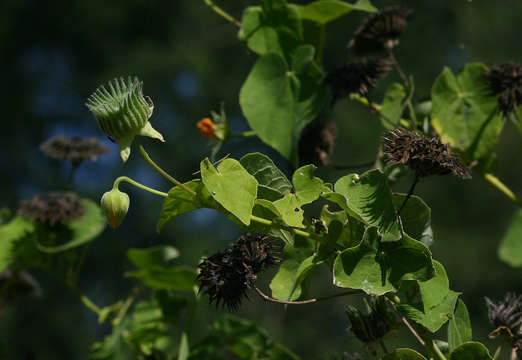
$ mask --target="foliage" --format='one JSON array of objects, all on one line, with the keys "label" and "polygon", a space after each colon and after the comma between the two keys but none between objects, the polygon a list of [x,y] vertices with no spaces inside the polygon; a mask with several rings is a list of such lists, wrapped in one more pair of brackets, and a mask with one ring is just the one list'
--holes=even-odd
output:
[{"label": "foliage", "polygon": [[[355,36],[387,38],[379,64],[395,69],[403,81],[389,86],[380,102],[369,98],[369,93],[377,84],[379,69],[354,66],[341,67],[342,77],[322,67],[325,25],[354,11],[373,13],[378,10],[367,0],[360,0],[354,4],[336,0],[318,0],[305,5],[289,4],[284,0],[262,0],[260,5],[246,7],[240,23],[210,1],[204,1],[220,15],[240,27],[239,40],[258,57],[239,92],[239,104],[251,129],[250,135],[231,133],[224,110],[200,121],[197,128],[215,144],[211,156],[202,160],[196,177],[182,184],[152,160],[141,144],[136,144],[146,161],[174,185],[166,194],[124,176],[115,179],[113,189],[101,198],[101,208],[90,199],[82,199],[83,213],[76,219],[64,218],[52,223],[19,215],[0,221],[0,269],[18,273],[35,266],[55,274],[94,313],[113,328],[111,334],[93,344],[88,359],[299,359],[298,355],[273,340],[269,333],[249,320],[224,315],[211,323],[207,335],[198,338],[191,329],[202,295],[197,291],[206,288],[211,302],[226,303],[232,311],[240,306],[242,297],[253,291],[267,301],[288,305],[303,305],[341,296],[358,295],[371,299],[367,316],[353,306],[348,309],[353,333],[370,348],[370,342],[382,346],[381,359],[492,359],[486,346],[473,340],[469,313],[459,293],[450,289],[448,276],[442,263],[434,259],[430,246],[434,242],[429,205],[413,193],[420,176],[454,174],[466,179],[471,168],[476,176],[483,177],[520,206],[522,202],[493,174],[494,149],[507,118],[516,118],[521,83],[510,74],[499,82],[516,88],[506,90],[511,95],[509,111],[491,86],[492,70],[479,62],[468,63],[457,75],[447,66],[434,81],[430,99],[416,104],[414,77],[405,75],[393,53],[405,25],[395,32],[393,18],[378,24],[378,20],[395,12],[389,9],[369,18],[377,24],[367,35],[362,27]],[[255,244],[235,246],[201,260],[199,277],[195,266],[176,265],[180,252],[170,244],[126,251],[133,269],[124,274],[138,283],[130,296],[102,309],[79,291],[78,278],[88,246],[105,229],[104,213],[114,229],[123,225],[131,200],[117,188],[122,181],[164,198],[157,225],[158,233],[171,219],[204,208],[220,213],[246,232],[262,234]],[[299,165],[303,159],[298,148],[306,126],[321,124],[338,101],[344,97],[368,107],[387,131],[376,154],[376,167],[364,172],[344,172],[332,185],[316,175],[316,164]],[[136,135],[164,139],[149,123],[154,105],[142,92],[142,83],[137,79],[109,81],[109,91],[102,86],[91,95],[87,104],[103,132],[118,143],[122,159],[125,163]],[[257,152],[244,155],[240,160],[227,157],[213,161],[221,146],[232,137],[253,135],[284,157],[293,171],[291,179],[266,155]],[[521,266],[521,211],[517,212],[499,247],[500,259],[513,266]],[[403,324],[421,343],[423,353],[407,348],[387,349],[384,342],[387,332]],[[317,268],[326,269],[337,293],[310,298],[312,275]],[[257,284],[261,264],[281,264],[269,284],[271,295],[265,294]],[[395,182],[407,173],[406,165],[416,175],[408,194],[393,191]],[[522,312],[517,304],[509,304],[511,325],[522,321]],[[514,353],[522,351],[522,340],[512,331],[510,343]],[[264,250],[273,248],[269,240],[282,248],[279,258]],[[447,342],[436,338],[447,323]],[[315,25],[312,33],[303,30],[311,22]],[[332,84],[331,77],[350,84]],[[339,90],[354,89],[354,93],[339,94]],[[314,214],[313,207],[322,209],[319,215]],[[496,71],[494,81],[504,75]]]}]

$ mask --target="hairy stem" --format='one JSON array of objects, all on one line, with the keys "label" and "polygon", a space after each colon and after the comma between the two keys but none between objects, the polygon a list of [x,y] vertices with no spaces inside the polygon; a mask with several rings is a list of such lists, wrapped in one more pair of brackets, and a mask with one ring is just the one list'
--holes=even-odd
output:
[{"label": "hairy stem", "polygon": [[290,226],[284,226],[279,224],[275,224],[273,221],[253,215],[251,215],[251,220],[255,222],[256,222],[269,226],[275,225],[289,230],[293,232],[294,234],[308,238],[311,238],[317,241],[321,241],[322,239],[316,237],[312,234],[306,231],[297,229]]},{"label": "hairy stem", "polygon": [[395,305],[395,302],[389,299],[388,299],[392,307],[395,312],[399,317],[404,324],[416,339],[423,347],[427,347],[425,342],[416,331],[408,321],[397,309]]},{"label": "hairy stem", "polygon": [[132,179],[126,176],[121,176],[116,179],[113,186],[113,189],[117,189],[119,184],[119,183],[124,181],[129,183],[139,188],[149,192],[163,197],[167,197],[168,195],[167,193],[156,190],[139,183]]},{"label": "hairy stem", "polygon": [[317,302],[332,299],[338,297],[346,296],[351,295],[357,294],[361,294],[364,292],[361,290],[354,290],[348,291],[341,293],[327,296],[323,297],[299,301],[286,301],[273,298],[263,293],[259,288],[255,287],[256,292],[260,295],[260,297],[268,301],[282,304],[291,305],[303,305]]},{"label": "hairy stem", "polygon": [[522,200],[521,200],[503,183],[497,177],[490,173],[487,173],[483,176],[486,180],[500,191],[516,204],[520,207],[522,207]]},{"label": "hairy stem", "polygon": [[65,187],[66,190],[70,190],[72,186],[75,174],[80,164],[78,163],[72,163],[72,166],[67,179]]},{"label": "hairy stem", "polygon": [[152,160],[141,144],[138,144],[138,145],[140,152],[146,161],[162,175],[170,181],[192,195],[195,196],[196,194],[193,190],[189,188],[171,176],[167,173]]},{"label": "hairy stem", "polygon": [[116,317],[112,322],[113,327],[117,327],[121,322],[125,316],[135,299],[140,289],[136,285],[121,307]]},{"label": "hairy stem", "polygon": [[102,313],[100,308],[91,300],[84,294],[82,293],[81,292],[76,284],[68,284],[70,290],[77,296],[78,296],[83,305],[90,310],[98,315],[99,319]]},{"label": "hairy stem", "polygon": [[208,6],[215,12],[226,20],[240,28],[242,27],[242,24],[232,16],[214,4],[212,0],[203,0],[206,5]]}]

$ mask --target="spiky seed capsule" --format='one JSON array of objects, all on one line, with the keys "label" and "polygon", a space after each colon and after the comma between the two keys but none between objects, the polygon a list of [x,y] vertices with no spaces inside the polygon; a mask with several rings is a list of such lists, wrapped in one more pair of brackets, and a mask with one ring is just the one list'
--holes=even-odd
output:
[{"label": "spiky seed capsule", "polygon": [[84,212],[84,208],[80,198],[74,192],[49,192],[49,193],[37,195],[29,200],[22,201],[18,209],[18,213],[24,217],[31,218],[45,224],[52,226],[60,222],[70,221],[78,218],[82,216]]},{"label": "spiky seed capsule", "polygon": [[350,62],[328,73],[324,78],[322,82],[331,89],[333,96],[333,102],[352,93],[356,93],[362,96],[366,97],[369,91],[375,87],[378,80],[384,76],[391,69],[391,63],[385,59],[362,59],[356,61]]},{"label": "spiky seed capsule", "polygon": [[515,349],[520,353],[522,352],[522,295],[517,295],[513,293],[509,293],[497,304],[493,303],[490,299],[485,298],[488,309],[488,316],[491,323],[496,329],[490,334],[490,338],[495,338],[500,335],[504,335]]},{"label": "spiky seed capsule", "polygon": [[101,207],[108,221],[113,228],[117,228],[121,223],[126,215],[130,204],[130,198],[126,193],[122,192],[117,189],[112,189],[111,191],[104,193],[100,201]]},{"label": "spiky seed capsule", "polygon": [[330,156],[334,148],[336,136],[336,126],[334,122],[330,121],[325,122],[317,121],[306,126],[299,140],[298,153],[299,151],[299,160],[300,166],[309,164],[313,164],[318,167],[325,166],[330,164]]},{"label": "spiky seed capsule", "polygon": [[349,306],[347,310],[347,314],[351,324],[350,330],[353,332],[358,339],[365,343],[372,342],[378,340],[387,334],[391,330],[396,327],[397,323],[394,315],[388,307],[384,298],[380,297],[373,297],[367,305],[368,310],[366,314],[365,314],[353,306]]},{"label": "spiky seed capsule", "polygon": [[209,296],[209,303],[215,302],[218,307],[222,305],[232,311],[239,309],[243,298],[247,296],[247,291],[253,287],[258,274],[267,268],[277,263],[279,259],[273,255],[274,250],[267,236],[249,233],[238,238],[237,242],[233,246],[215,254],[204,260],[199,266],[200,271],[198,278],[200,285],[199,289]]},{"label": "spiky seed capsule", "polygon": [[391,163],[408,165],[418,176],[443,175],[451,174],[464,179],[471,178],[471,174],[467,168],[460,164],[457,158],[452,155],[448,145],[442,143],[438,137],[432,137],[430,138],[402,128],[399,128],[389,131],[384,134],[382,141],[384,148],[384,153],[388,159],[387,161]]},{"label": "spiky seed capsule", "polygon": [[408,23],[412,17],[413,10],[411,9],[399,6],[391,6],[368,16],[354,34],[348,45],[354,52],[360,55],[364,55],[377,52],[386,49],[390,50],[399,43],[399,38],[405,30]]},{"label": "spiky seed capsule", "polygon": [[491,93],[500,96],[498,100],[500,108],[504,114],[506,116],[515,111],[522,103],[522,65],[511,63],[506,63],[493,66],[487,73],[486,77]]},{"label": "spiky seed capsule", "polygon": [[142,90],[143,83],[136,78],[129,77],[126,82],[123,78],[113,80],[107,84],[108,89],[102,85],[88,98],[86,105],[90,111],[94,114],[99,126],[109,137],[114,139],[120,148],[120,154],[124,163],[130,155],[130,147],[135,137],[138,135],[146,136],[164,141],[163,136],[152,127],[149,121],[154,107],[150,98],[144,96]]},{"label": "spiky seed capsule", "polygon": [[58,135],[47,140],[40,145],[40,150],[46,155],[52,158],[69,160],[76,168],[82,161],[96,160],[98,156],[109,153],[110,149],[103,145],[100,141],[95,138],[70,137],[63,135]]}]

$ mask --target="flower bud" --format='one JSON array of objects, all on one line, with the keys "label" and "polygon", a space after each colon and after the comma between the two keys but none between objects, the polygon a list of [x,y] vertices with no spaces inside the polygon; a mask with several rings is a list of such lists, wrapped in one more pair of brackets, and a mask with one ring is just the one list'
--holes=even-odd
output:
[{"label": "flower bud", "polygon": [[94,115],[100,128],[119,145],[121,158],[125,162],[128,158],[130,154],[130,147],[136,135],[146,136],[164,141],[162,135],[153,128],[148,120],[152,114],[154,106],[150,98],[144,96],[142,92],[143,83],[136,78],[133,79],[129,77],[127,82],[122,78],[116,79],[108,83],[109,90],[104,86],[100,86],[88,99],[86,105]]},{"label": "flower bud", "polygon": [[126,193],[122,192],[117,189],[112,189],[111,191],[104,193],[101,199],[101,207],[107,218],[110,224],[113,228],[117,228],[121,223],[123,219],[127,213],[129,207],[130,201],[129,197]]},{"label": "flower bud", "polygon": [[204,118],[199,121],[198,120],[197,127],[198,131],[203,135],[211,139],[217,139],[217,137],[214,131],[214,122],[209,118]]}]

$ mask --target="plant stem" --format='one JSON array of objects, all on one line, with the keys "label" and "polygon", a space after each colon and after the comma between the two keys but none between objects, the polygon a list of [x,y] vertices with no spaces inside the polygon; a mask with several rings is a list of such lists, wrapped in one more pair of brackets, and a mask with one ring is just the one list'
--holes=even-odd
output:
[{"label": "plant stem", "polygon": [[410,86],[409,85],[409,82],[407,77],[403,71],[402,70],[394,54],[392,49],[388,49],[388,55],[391,62],[397,72],[401,78],[401,79],[406,87]]},{"label": "plant stem", "polygon": [[443,353],[441,351],[438,347],[435,342],[432,341],[432,345],[434,350],[436,354],[439,358],[441,360],[447,360]]},{"label": "plant stem", "polygon": [[[277,224],[277,226],[280,226],[288,229],[294,232],[294,234],[308,238],[311,238],[315,240],[320,241],[320,239],[314,237],[313,234],[309,233],[309,232],[297,229],[290,226],[284,226]],[[274,222],[270,220],[258,217],[259,216],[251,215],[251,220],[265,225],[270,226],[274,225]]]},{"label": "plant stem", "polygon": [[265,300],[277,303],[289,305],[301,305],[308,304],[331,299],[344,296],[357,294],[361,294],[364,292],[361,290],[354,290],[348,291],[341,293],[327,296],[323,297],[299,301],[286,301],[273,298],[263,293],[259,288],[255,287],[256,292]]},{"label": "plant stem", "polygon": [[503,183],[497,177],[490,173],[486,173],[484,176],[485,179],[505,195],[516,204],[520,207],[522,207],[522,200],[521,200]]},{"label": "plant stem", "polygon": [[170,181],[184,190],[194,196],[196,196],[196,193],[191,189],[186,186],[185,185],[174,178],[167,173],[152,160],[141,144],[138,143],[138,145],[140,152],[146,161],[152,166],[162,175]]},{"label": "plant stem", "polygon": [[132,179],[126,176],[121,176],[116,179],[113,186],[113,189],[117,189],[120,182],[124,181],[129,183],[137,187],[152,193],[163,197],[167,197],[169,195],[168,194],[151,188],[144,185],[135,181]]},{"label": "plant stem", "polygon": [[215,12],[226,20],[240,28],[242,27],[242,24],[232,16],[214,4],[212,0],[203,0],[206,5],[208,6]]},{"label": "plant stem", "polygon": [[382,338],[379,338],[379,343],[381,347],[385,354],[388,354],[389,352]]},{"label": "plant stem", "polygon": [[74,178],[74,176],[80,164],[78,163],[72,163],[72,166],[67,179],[65,187],[66,190],[70,190],[72,186]]},{"label": "plant stem", "polygon": [[234,137],[238,137],[243,138],[257,136],[255,131],[254,130],[250,130],[240,133],[232,133],[228,136]]},{"label": "plant stem", "polygon": [[492,360],[497,360],[499,355],[500,355],[502,347],[502,345],[499,345],[495,352],[495,353]]},{"label": "plant stem", "polygon": [[420,177],[416,172],[415,177],[415,178],[408,192],[406,197],[400,207],[397,213],[400,217],[401,210],[402,211],[410,197],[412,196],[415,188],[420,178]]},{"label": "plant stem", "polygon": [[395,302],[389,299],[388,299],[393,309],[402,321],[417,340],[423,347],[427,347],[425,342],[419,335],[408,321],[397,309],[395,305]]},{"label": "plant stem", "polygon": [[78,296],[83,305],[90,310],[95,313],[100,317],[101,315],[101,309],[92,301],[84,294],[83,295],[76,284],[68,284],[68,285],[70,289],[74,294]]},{"label": "plant stem", "polygon": [[130,307],[134,301],[139,291],[139,287],[135,287],[132,291],[131,295],[127,298],[121,307],[119,311],[117,316],[112,322],[113,327],[117,327],[121,322],[125,316]]}]

